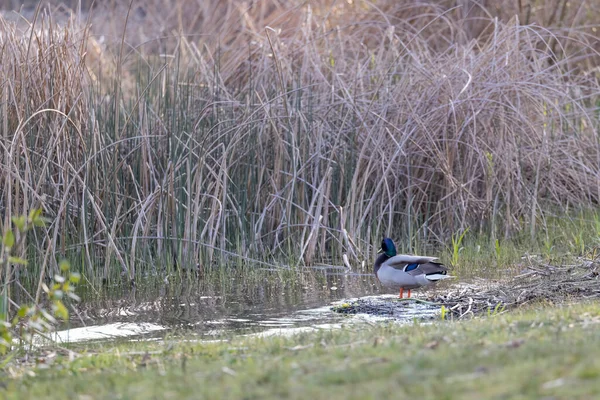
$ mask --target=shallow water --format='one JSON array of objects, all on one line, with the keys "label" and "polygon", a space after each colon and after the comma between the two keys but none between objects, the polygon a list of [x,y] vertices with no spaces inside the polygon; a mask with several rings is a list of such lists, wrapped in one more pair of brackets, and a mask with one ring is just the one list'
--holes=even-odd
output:
[{"label": "shallow water", "polygon": [[385,320],[407,322],[417,318],[430,318],[439,313],[439,308],[407,301],[395,315],[381,317],[363,314],[345,315],[331,311],[332,305],[367,297],[376,302],[394,301],[395,296],[382,289],[371,274],[351,274],[308,271],[296,274],[293,278],[274,278],[266,273],[258,279],[230,276],[214,280],[182,283],[149,284],[125,291],[107,290],[90,296],[75,306],[75,312],[71,312],[71,321],[53,336],[60,342],[79,342],[92,340],[141,339],[163,338],[165,334],[197,337],[206,340],[237,335],[262,335],[287,334],[318,329],[335,329],[344,324]]}]

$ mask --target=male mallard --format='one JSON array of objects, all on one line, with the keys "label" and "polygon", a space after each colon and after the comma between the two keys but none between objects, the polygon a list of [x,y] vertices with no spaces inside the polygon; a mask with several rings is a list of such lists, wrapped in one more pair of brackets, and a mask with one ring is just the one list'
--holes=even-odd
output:
[{"label": "male mallard", "polygon": [[382,253],[375,262],[374,267],[374,273],[381,283],[385,286],[399,288],[399,297],[403,299],[403,293],[404,289],[408,289],[408,298],[410,298],[412,289],[428,285],[442,279],[451,278],[447,273],[447,267],[437,262],[433,262],[438,258],[424,256],[398,255],[392,239],[388,238],[383,238],[380,253]]}]

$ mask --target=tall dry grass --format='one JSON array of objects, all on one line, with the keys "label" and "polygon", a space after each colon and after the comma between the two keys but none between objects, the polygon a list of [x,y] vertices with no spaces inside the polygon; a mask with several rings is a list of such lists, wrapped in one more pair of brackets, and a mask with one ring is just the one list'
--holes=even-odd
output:
[{"label": "tall dry grass", "polygon": [[[160,273],[166,265],[206,267],[215,261],[257,260],[312,263],[348,255],[359,260],[371,258],[371,246],[384,234],[404,239],[403,248],[417,242],[442,242],[467,227],[502,238],[527,228],[533,237],[546,216],[573,208],[597,207],[600,196],[599,94],[598,45],[591,22],[569,8],[548,27],[523,24],[523,18],[494,18],[491,10],[452,2],[418,6],[411,2],[240,2],[165,2],[157,0],[142,5],[117,2],[77,11],[63,22],[65,9],[32,12],[27,23],[1,20],[2,148],[0,187],[0,205],[5,219],[40,203],[52,221],[46,234],[31,238],[39,251],[33,254],[41,268],[53,267],[57,253],[78,259],[89,277],[112,277],[119,271],[130,280],[141,273]],[[545,14],[530,7],[529,20],[544,21]]]}]

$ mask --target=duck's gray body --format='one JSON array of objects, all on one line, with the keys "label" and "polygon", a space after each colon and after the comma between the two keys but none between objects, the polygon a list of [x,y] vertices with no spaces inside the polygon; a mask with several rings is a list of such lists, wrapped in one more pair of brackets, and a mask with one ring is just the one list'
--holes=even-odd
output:
[{"label": "duck's gray body", "polygon": [[389,238],[383,238],[381,250],[382,254],[376,260],[374,266],[374,273],[380,282],[385,286],[400,289],[400,297],[403,289],[408,289],[410,294],[410,290],[431,284],[443,279],[452,278],[447,273],[447,268],[440,263],[435,261],[438,258],[434,257],[396,254],[396,249],[393,241]]},{"label": "duck's gray body", "polygon": [[[441,279],[450,278],[447,274],[447,268],[443,265],[435,261],[435,257],[403,255],[398,255],[390,257],[385,254],[381,254],[377,259],[374,266],[374,272],[379,281],[385,286],[397,289],[413,289],[429,285]],[[406,270],[408,266],[413,266],[410,270]],[[415,267],[414,268],[414,264],[419,264]]]}]

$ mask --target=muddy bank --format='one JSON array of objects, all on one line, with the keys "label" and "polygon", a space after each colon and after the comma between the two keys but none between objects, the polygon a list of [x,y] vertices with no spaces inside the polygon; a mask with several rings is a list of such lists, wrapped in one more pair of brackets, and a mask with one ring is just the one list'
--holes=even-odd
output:
[{"label": "muddy bank", "polygon": [[420,303],[422,310],[427,310],[427,317],[441,316],[441,309],[443,305],[446,318],[460,319],[487,314],[498,314],[517,307],[541,301],[552,303],[596,299],[600,298],[600,257],[576,259],[576,263],[565,265],[553,265],[546,263],[539,257],[525,257],[521,266],[522,273],[507,279],[495,281],[481,280],[458,284],[436,292],[423,298],[398,300],[381,298],[360,299],[331,307],[332,311],[344,314],[367,314],[381,316],[396,317],[404,313],[409,302]]}]

